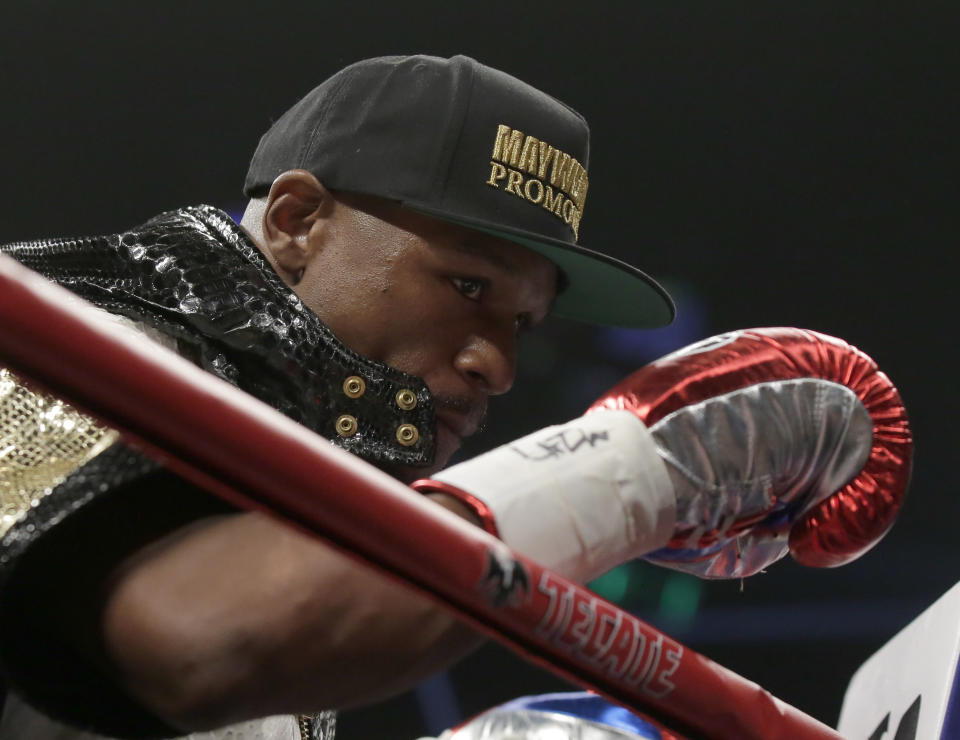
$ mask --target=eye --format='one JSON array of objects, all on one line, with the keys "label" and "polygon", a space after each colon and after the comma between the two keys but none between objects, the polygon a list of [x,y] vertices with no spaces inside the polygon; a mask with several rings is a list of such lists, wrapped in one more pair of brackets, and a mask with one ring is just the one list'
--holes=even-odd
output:
[{"label": "eye", "polygon": [[480,300],[486,283],[482,280],[477,278],[460,277],[451,279],[456,289],[467,298],[471,300]]}]

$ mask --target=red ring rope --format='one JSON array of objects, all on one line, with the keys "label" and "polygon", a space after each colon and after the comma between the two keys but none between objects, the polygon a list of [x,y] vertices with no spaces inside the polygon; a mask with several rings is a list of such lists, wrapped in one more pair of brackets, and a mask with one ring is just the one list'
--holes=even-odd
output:
[{"label": "red ring rope", "polygon": [[412,490],[251,397],[153,343],[120,334],[91,309],[64,304],[66,292],[4,256],[0,260],[0,358],[7,366],[125,433],[180,474],[241,507],[266,511],[321,537],[437,598],[463,619],[550,671],[601,693],[693,738],[720,740],[840,739],[837,732],[770,695],[764,689],[685,647],[593,593],[516,554],[497,539],[415,494]]}]

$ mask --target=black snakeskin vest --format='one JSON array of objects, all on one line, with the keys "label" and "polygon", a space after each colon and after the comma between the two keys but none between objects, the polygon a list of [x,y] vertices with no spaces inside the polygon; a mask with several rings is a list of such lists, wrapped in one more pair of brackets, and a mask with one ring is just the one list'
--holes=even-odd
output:
[{"label": "black snakeskin vest", "polygon": [[246,234],[225,213],[208,205],[165,212],[133,230],[111,236],[12,243],[0,248],[21,263],[102,308],[153,327],[177,339],[179,351],[201,367],[235,385],[353,453],[380,467],[430,465],[434,457],[435,419],[432,399],[423,380],[357,354],[342,344],[309,308],[285,285]]}]

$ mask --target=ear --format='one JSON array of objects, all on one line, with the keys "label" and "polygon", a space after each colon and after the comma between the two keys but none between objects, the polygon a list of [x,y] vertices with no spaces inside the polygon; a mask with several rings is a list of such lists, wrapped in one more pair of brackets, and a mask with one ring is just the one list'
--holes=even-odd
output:
[{"label": "ear", "polygon": [[272,184],[262,221],[264,246],[268,257],[285,280],[292,285],[298,283],[307,265],[317,250],[321,248],[325,231],[324,227],[333,207],[333,196],[314,175],[304,170],[290,170],[279,175]]}]

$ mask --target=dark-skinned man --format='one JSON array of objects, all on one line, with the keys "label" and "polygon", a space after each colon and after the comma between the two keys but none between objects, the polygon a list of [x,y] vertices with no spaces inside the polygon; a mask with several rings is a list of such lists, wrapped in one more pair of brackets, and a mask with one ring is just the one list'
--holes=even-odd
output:
[{"label": "dark-skinned man", "polygon": [[[353,64],[322,84],[284,114],[261,139],[243,187],[250,200],[240,226],[206,205],[165,213],[130,231],[109,237],[12,244],[2,250],[137,329],[407,483],[436,474],[484,418],[488,397],[509,392],[514,379],[518,333],[532,329],[548,314],[639,329],[669,323],[674,307],[661,287],[639,270],[576,245],[588,187],[588,128],[579,114],[537,89],[465,57],[386,57]],[[82,732],[136,738],[234,732],[274,740],[333,736],[330,709],[365,704],[403,690],[471,650],[479,640],[442,608],[264,515],[232,511],[56,400],[35,394],[4,370],[0,431],[31,462],[5,487],[0,593],[0,659],[9,691],[1,737],[84,738]],[[419,485],[426,495],[578,581],[589,579],[616,563],[664,547],[693,508],[674,499],[679,485],[643,424],[628,410],[573,421],[559,432],[605,440],[597,451],[543,480],[506,465],[508,500],[470,467]],[[710,527],[727,521],[726,499],[708,504]],[[26,439],[23,422],[43,417],[43,433]],[[839,425],[838,440],[859,418],[854,408]],[[492,505],[476,507],[488,487]],[[586,428],[604,418],[603,434]]]}]

